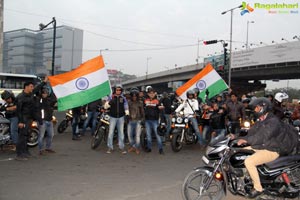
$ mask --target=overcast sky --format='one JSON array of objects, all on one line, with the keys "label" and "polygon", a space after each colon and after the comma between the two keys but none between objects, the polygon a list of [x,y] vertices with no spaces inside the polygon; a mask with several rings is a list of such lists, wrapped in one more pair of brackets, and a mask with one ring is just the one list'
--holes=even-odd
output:
[{"label": "overcast sky", "polygon": [[[52,17],[56,17],[58,25],[68,25],[84,30],[83,62],[98,55],[101,49],[110,49],[102,52],[106,65],[109,69],[116,69],[128,74],[145,75],[148,61],[148,74],[196,63],[198,45],[198,40],[229,40],[230,34],[230,12],[221,16],[222,12],[240,5],[242,1],[234,0],[117,0],[4,0],[4,31],[26,28],[37,30],[39,23],[47,23],[51,21]],[[247,28],[247,21],[255,21],[249,25],[249,43],[253,43],[253,47],[261,42],[271,44],[273,40],[279,43],[283,43],[282,38],[292,41],[295,35],[300,37],[300,7],[298,9],[299,14],[270,14],[266,9],[256,9],[252,12],[241,16],[239,8],[234,11],[233,20],[233,48],[242,49],[246,42]],[[221,44],[205,46],[200,41],[199,50],[200,61],[209,54],[221,53],[222,48]],[[276,83],[270,83],[268,88],[283,87],[287,86],[300,88],[300,81],[289,80]],[[248,0],[249,5],[253,7],[254,3],[300,3],[300,0]]]}]

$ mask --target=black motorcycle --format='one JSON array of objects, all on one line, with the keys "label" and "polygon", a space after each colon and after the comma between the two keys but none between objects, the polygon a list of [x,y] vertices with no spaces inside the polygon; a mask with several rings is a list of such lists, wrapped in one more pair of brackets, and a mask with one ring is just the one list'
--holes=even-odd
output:
[{"label": "black motorcycle", "polygon": [[94,149],[96,149],[101,143],[103,139],[106,143],[107,139],[109,130],[109,124],[110,116],[108,115],[108,111],[104,109],[101,109],[99,116],[99,118],[97,126],[91,141],[91,148]]},{"label": "black motorcycle", "polygon": [[184,116],[183,112],[181,111],[172,117],[171,122],[171,137],[172,137],[171,141],[171,145],[172,149],[174,152],[178,152],[182,149],[184,144],[188,145],[191,144],[196,144],[198,140],[197,136],[188,118]]},{"label": "black motorcycle", "polygon": [[[221,200],[226,194],[227,190],[231,192],[234,195],[247,196],[253,187],[252,181],[244,164],[245,159],[253,154],[254,151],[236,147],[235,142],[230,142],[230,137],[224,137],[209,144],[205,154],[202,159],[206,166],[199,167],[190,172],[186,177],[182,186],[182,195],[185,200],[200,199],[208,199]],[[299,198],[300,182],[300,154],[280,157],[274,161],[258,166],[257,167],[264,193],[256,199],[272,199]]]},{"label": "black motorcycle", "polygon": [[[60,124],[59,124],[57,128],[57,132],[60,134],[64,132],[68,127],[69,126],[72,124],[73,116],[72,110],[68,110],[65,115],[65,119],[62,120]],[[83,126],[84,122],[87,117],[87,113],[83,111],[82,111],[80,115],[80,119],[78,124],[78,128],[81,129]],[[91,128],[91,125],[90,126]]]}]

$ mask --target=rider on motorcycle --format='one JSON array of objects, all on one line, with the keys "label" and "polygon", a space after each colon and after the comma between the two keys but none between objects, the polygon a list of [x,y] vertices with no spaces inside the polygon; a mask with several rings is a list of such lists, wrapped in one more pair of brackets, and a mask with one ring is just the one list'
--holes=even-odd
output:
[{"label": "rider on motorcycle", "polygon": [[183,108],[184,115],[189,119],[192,124],[194,130],[198,138],[199,144],[204,146],[205,142],[200,133],[197,120],[196,117],[196,113],[199,109],[199,105],[197,100],[195,98],[195,93],[193,90],[189,90],[186,92],[187,98],[187,99],[182,102],[175,111],[176,113],[182,110]]},{"label": "rider on motorcycle", "polygon": [[253,127],[249,131],[247,135],[238,139],[237,145],[248,144],[251,146],[245,148],[255,151],[255,153],[248,157],[245,161],[245,165],[254,184],[254,188],[250,191],[249,196],[250,198],[254,198],[259,195],[263,192],[258,172],[256,166],[273,161],[279,157],[279,155],[283,154],[287,144],[283,143],[280,138],[284,137],[285,132],[281,131],[281,127],[278,119],[272,112],[272,105],[270,101],[264,97],[251,100],[250,104],[254,110],[254,113],[258,116],[259,121],[255,123]]}]

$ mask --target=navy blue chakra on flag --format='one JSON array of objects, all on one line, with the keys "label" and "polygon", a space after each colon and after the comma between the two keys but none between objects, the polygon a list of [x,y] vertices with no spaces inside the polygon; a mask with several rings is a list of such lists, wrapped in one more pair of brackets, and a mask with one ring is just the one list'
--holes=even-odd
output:
[{"label": "navy blue chakra on flag", "polygon": [[89,86],[89,82],[87,78],[81,77],[77,79],[75,83],[75,85],[78,90],[84,90],[88,88]]},{"label": "navy blue chakra on flag", "polygon": [[201,91],[205,89],[206,87],[206,82],[204,80],[200,80],[196,83],[196,87]]}]

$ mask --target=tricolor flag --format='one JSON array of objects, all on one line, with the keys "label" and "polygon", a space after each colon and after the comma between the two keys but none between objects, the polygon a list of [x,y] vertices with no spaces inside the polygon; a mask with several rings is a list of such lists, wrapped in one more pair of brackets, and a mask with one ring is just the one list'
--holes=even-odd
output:
[{"label": "tricolor flag", "polygon": [[228,88],[228,86],[225,82],[215,70],[210,63],[208,63],[205,68],[204,68],[190,80],[176,90],[176,93],[180,98],[184,99],[188,98],[186,96],[186,92],[189,90],[193,90],[194,88],[198,88],[200,92],[199,97],[203,99],[204,101],[207,89],[209,93],[208,96],[209,99],[213,97]]},{"label": "tricolor flag", "polygon": [[111,88],[108,76],[107,69],[105,68],[102,56],[98,56],[82,64],[75,69],[69,72],[53,76],[49,76],[50,83],[55,94],[57,98],[58,106],[58,111],[69,109],[76,107],[81,106],[111,94]]}]

